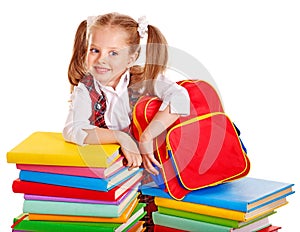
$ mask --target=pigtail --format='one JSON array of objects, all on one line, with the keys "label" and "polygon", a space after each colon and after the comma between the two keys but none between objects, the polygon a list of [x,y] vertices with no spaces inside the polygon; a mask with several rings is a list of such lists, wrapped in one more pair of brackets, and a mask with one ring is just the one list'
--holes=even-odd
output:
[{"label": "pigtail", "polygon": [[168,58],[168,51],[167,42],[165,38],[158,28],[155,27],[151,25],[148,25],[148,36],[146,50],[146,61],[145,63],[143,77],[144,75],[144,80],[146,80],[146,86],[147,92],[152,93],[154,92],[153,87],[153,82],[159,74],[164,72],[167,66]]},{"label": "pigtail", "polygon": [[87,70],[86,69],[86,65],[87,45],[88,47],[86,35],[87,33],[87,20],[83,20],[78,27],[75,35],[73,48],[72,55],[69,65],[68,72],[68,79],[71,85],[71,93],[73,90],[74,86],[77,86],[82,77],[86,75]]}]

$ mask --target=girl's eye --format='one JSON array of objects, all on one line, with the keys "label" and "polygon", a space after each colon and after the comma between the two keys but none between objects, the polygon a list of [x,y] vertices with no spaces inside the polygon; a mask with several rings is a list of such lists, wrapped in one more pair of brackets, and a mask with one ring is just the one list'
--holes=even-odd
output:
[{"label": "girl's eye", "polygon": [[91,48],[90,51],[92,53],[99,53],[99,50],[94,48]]},{"label": "girl's eye", "polygon": [[109,55],[113,56],[117,56],[119,54],[115,51],[111,51],[110,53],[109,51]]}]

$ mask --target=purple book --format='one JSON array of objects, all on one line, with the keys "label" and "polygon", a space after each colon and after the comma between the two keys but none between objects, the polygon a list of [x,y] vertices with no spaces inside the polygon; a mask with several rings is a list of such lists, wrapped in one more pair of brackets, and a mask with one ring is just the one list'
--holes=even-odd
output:
[{"label": "purple book", "polygon": [[134,190],[136,191],[138,187],[138,185],[134,187],[129,191],[121,197],[116,201],[110,201],[92,200],[87,199],[71,198],[58,197],[50,196],[34,195],[28,194],[24,194],[24,199],[27,200],[31,200],[48,201],[67,202],[77,202],[81,203],[98,204],[119,205],[118,204],[125,198]]}]

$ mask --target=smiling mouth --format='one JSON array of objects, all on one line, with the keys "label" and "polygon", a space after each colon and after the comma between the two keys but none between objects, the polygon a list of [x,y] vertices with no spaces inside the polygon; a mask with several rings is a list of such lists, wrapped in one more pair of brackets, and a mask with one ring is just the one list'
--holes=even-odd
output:
[{"label": "smiling mouth", "polygon": [[107,68],[101,67],[94,67],[95,71],[99,74],[104,74],[112,70]]}]

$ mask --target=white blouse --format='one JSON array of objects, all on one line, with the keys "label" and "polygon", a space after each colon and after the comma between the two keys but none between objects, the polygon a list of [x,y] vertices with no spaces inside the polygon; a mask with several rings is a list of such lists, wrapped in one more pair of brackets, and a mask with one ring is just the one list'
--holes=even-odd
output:
[{"label": "white blouse", "polygon": [[[91,99],[88,91],[84,84],[80,83],[75,88],[71,96],[71,98],[69,110],[63,133],[65,140],[79,145],[84,145],[84,141],[87,135],[86,129],[93,129],[97,126],[91,124],[89,120],[92,113],[91,103]],[[129,127],[131,120],[131,116],[132,114],[129,102],[128,89],[127,89],[129,82],[129,70],[122,75],[122,76],[115,90],[114,88],[107,86],[102,86],[94,79],[96,91],[100,93],[100,88],[105,93],[107,106],[104,116],[107,127],[112,130],[122,130]],[[186,79],[185,77],[171,70],[167,70],[164,75],[159,75],[156,80],[154,89],[156,96],[160,98],[163,102],[159,110],[162,111],[170,104],[170,113],[174,113],[182,115],[189,115],[190,107],[190,100],[187,90],[176,83],[177,81]]]}]

